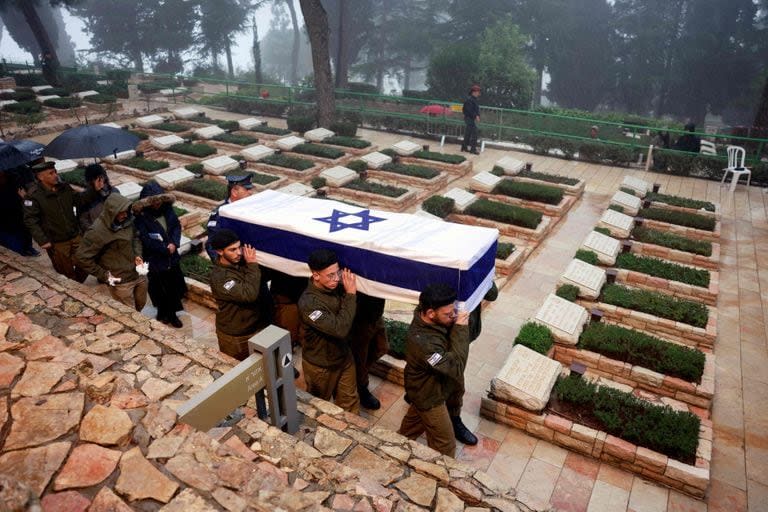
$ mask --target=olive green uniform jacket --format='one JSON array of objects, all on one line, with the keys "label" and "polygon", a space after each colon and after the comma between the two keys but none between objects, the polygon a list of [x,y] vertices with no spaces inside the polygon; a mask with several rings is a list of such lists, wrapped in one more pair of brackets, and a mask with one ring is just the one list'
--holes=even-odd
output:
[{"label": "olive green uniform jacket", "polygon": [[451,392],[463,376],[468,354],[469,342],[469,331],[467,325],[453,325],[450,329],[439,325],[426,324],[416,311],[406,337],[406,366],[404,372],[405,392],[405,400],[420,410],[427,410],[445,403]]},{"label": "olive green uniform jacket", "polygon": [[101,214],[90,228],[84,235],[75,256],[82,269],[95,276],[102,282],[106,282],[108,271],[114,277],[120,278],[122,284],[136,280],[139,276],[136,270],[135,258],[142,255],[141,243],[131,219],[118,228],[114,224],[114,220],[117,214],[129,208],[132,202],[119,194],[111,194],[106,200]]},{"label": "olive green uniform jacket", "polygon": [[91,187],[80,193],[74,191],[68,183],[59,183],[52,191],[38,183],[35,189],[28,194],[24,201],[24,223],[35,241],[40,245],[67,241],[81,234],[80,225],[75,213],[75,208],[80,209],[94,201],[98,196],[98,192]]},{"label": "olive green uniform jacket", "polygon": [[261,312],[263,308],[260,303],[261,273],[258,263],[248,263],[237,265],[223,265],[218,262],[213,265],[210,276],[210,288],[218,306],[218,311],[216,315],[216,329],[230,336],[243,336],[253,334],[264,327]]},{"label": "olive green uniform jacket", "polygon": [[298,304],[301,326],[303,348],[302,357],[312,364],[323,368],[338,369],[351,359],[352,355],[349,343],[346,339],[352,326],[356,310],[356,295],[344,293],[341,284],[333,291],[322,290],[310,281],[309,285],[300,298]]}]

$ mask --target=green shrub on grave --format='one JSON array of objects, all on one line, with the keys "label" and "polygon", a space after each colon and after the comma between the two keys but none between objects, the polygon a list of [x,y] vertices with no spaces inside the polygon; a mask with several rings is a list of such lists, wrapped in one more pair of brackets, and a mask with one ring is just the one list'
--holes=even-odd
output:
[{"label": "green shrub on grave", "polygon": [[173,210],[176,216],[180,218],[188,213],[188,210],[185,209],[181,207],[174,205],[172,205]]},{"label": "green shrub on grave", "polygon": [[353,160],[344,166],[358,173],[367,171],[369,165],[365,161],[361,160]]},{"label": "green shrub on grave", "polygon": [[600,301],[617,306],[637,311],[702,328],[706,328],[709,314],[708,308],[702,303],[682,299],[678,299],[668,295],[653,291],[634,289],[615,284],[607,284],[602,291]]},{"label": "green shrub on grave", "polygon": [[347,188],[364,192],[395,198],[399,197],[408,192],[408,190],[404,188],[374,182],[357,179],[346,184],[343,188]]},{"label": "green shrub on grave", "polygon": [[77,167],[77,168],[67,172],[59,175],[60,179],[66,183],[72,185],[76,185],[82,187],[86,187],[87,183],[85,177],[85,168],[81,167]]},{"label": "green shrub on grave", "polygon": [[578,298],[580,290],[578,286],[570,284],[564,284],[559,286],[556,290],[556,295],[564,299],[575,303]]},{"label": "green shrub on grave", "polygon": [[677,411],[668,406],[655,405],[631,394],[605,386],[599,386],[572,374],[558,379],[553,392],[558,401],[577,406],[583,414],[594,418],[598,424],[598,429],[629,442],[663,454],[687,464],[695,463],[699,437],[700,417],[687,411]]},{"label": "green shrub on grave", "polygon": [[403,360],[405,359],[405,346],[407,334],[410,324],[400,321],[384,318],[384,323],[387,335],[389,346],[389,354],[393,357]]},{"label": "green shrub on grave", "polygon": [[311,130],[316,127],[316,121],[313,116],[303,115],[295,115],[289,114],[286,121],[287,127],[291,130],[299,133],[303,133]]},{"label": "green shrub on grave", "polygon": [[525,182],[521,182],[503,179],[493,188],[492,193],[532,201],[553,205],[558,205],[562,200],[564,192],[561,188]]},{"label": "green shrub on grave", "polygon": [[327,182],[326,177],[316,176],[311,179],[310,183],[311,187],[315,189],[316,190],[326,186]]},{"label": "green shrub on grave", "polygon": [[282,154],[272,154],[260,160],[261,163],[302,171],[312,168],[315,164],[310,160],[298,157],[295,157]]},{"label": "green shrub on grave", "polygon": [[181,143],[173,145],[169,149],[169,151],[199,158],[209,156],[216,153],[217,151],[216,147],[201,143],[196,144],[192,143]]},{"label": "green shrub on grave", "polygon": [[304,143],[298,145],[291,150],[292,152],[314,156],[334,160],[342,157],[346,154],[338,149],[311,143]]},{"label": "green shrub on grave", "polygon": [[186,169],[191,172],[197,174],[201,174],[204,172],[204,168],[202,163],[191,163],[193,164],[189,164],[185,165],[185,169]]},{"label": "green shrub on grave", "polygon": [[41,91],[39,95],[50,96],[54,95],[62,97],[67,97],[71,94],[70,90],[65,88],[59,87],[55,87]]},{"label": "green shrub on grave", "polygon": [[321,142],[321,143],[353,148],[356,149],[363,149],[371,146],[371,142],[359,138],[343,136],[338,135],[336,136],[328,137]]},{"label": "green shrub on grave", "polygon": [[135,157],[119,161],[118,164],[134,168],[148,172],[155,172],[169,167],[169,162],[165,161],[151,160],[141,157]]},{"label": "green shrub on grave", "polygon": [[711,212],[715,212],[716,208],[715,204],[707,201],[704,201],[672,195],[651,192],[646,195],[645,200],[653,202],[658,202],[674,206],[698,210],[702,209]]},{"label": "green shrub on grave", "polygon": [[87,96],[82,100],[87,103],[100,104],[108,104],[117,102],[117,97],[111,94],[98,93],[100,94]]},{"label": "green shrub on grave", "polygon": [[250,129],[250,131],[272,135],[282,136],[283,135],[288,135],[292,133],[291,130],[282,128],[272,127],[265,125],[259,125],[261,126],[256,126]]},{"label": "green shrub on grave", "polygon": [[41,112],[42,108],[40,103],[36,101],[21,101],[11,104],[7,104],[2,107],[3,111],[18,114],[29,114]]},{"label": "green shrub on grave", "polygon": [[699,215],[694,213],[651,207],[641,209],[638,216],[644,218],[707,231],[714,231],[716,226],[716,219],[712,217]]},{"label": "green shrub on grave", "polygon": [[332,123],[329,129],[335,133],[339,136],[350,137],[355,137],[358,129],[358,124],[352,121],[346,120],[340,120]]},{"label": "green shrub on grave", "polygon": [[609,205],[608,209],[616,211],[620,213],[625,213],[625,211],[624,207],[614,204],[610,204],[612,205]]},{"label": "green shrub on grave", "polygon": [[524,170],[516,175],[518,177],[532,179],[565,185],[574,186],[580,183],[578,179],[566,177],[558,175]]},{"label": "green shrub on grave", "polygon": [[380,170],[402,175],[424,179],[432,179],[440,175],[440,171],[428,167],[416,165],[411,165],[396,163],[389,163],[382,166]]},{"label": "green shrub on grave", "polygon": [[496,255],[496,259],[505,260],[515,252],[516,248],[513,243],[503,242],[498,242],[497,245]]},{"label": "green shrub on grave", "polygon": [[652,276],[705,288],[709,288],[710,278],[710,272],[707,270],[694,268],[662,260],[657,258],[629,253],[622,253],[617,256],[615,267],[643,273]]},{"label": "green shrub on grave", "polygon": [[153,129],[172,132],[177,133],[187,131],[191,129],[189,126],[178,123],[168,122],[164,122],[159,124],[152,126],[152,130]]},{"label": "green shrub on grave", "polygon": [[48,99],[43,102],[43,105],[49,107],[57,109],[66,109],[78,107],[81,105],[81,99],[74,97],[66,97],[62,98],[54,98]]},{"label": "green shrub on grave", "polygon": [[592,265],[599,265],[599,258],[597,253],[591,250],[583,249],[578,249],[575,254],[574,258],[581,260]]},{"label": "green shrub on grave", "polygon": [[391,148],[387,148],[379,150],[379,152],[388,156],[392,158],[398,157],[398,159],[400,155],[399,155]]},{"label": "green shrub on grave", "polygon": [[525,346],[538,353],[546,355],[554,344],[554,338],[551,331],[548,327],[532,322],[528,322],[522,326],[520,331],[513,344],[519,344]]},{"label": "green shrub on grave", "polygon": [[241,135],[226,133],[215,136],[213,139],[217,141],[244,146],[248,146],[257,143],[259,139],[245,135]]},{"label": "green shrub on grave", "polygon": [[632,196],[638,197],[638,194],[634,189],[626,187],[620,187],[619,190]]},{"label": "green shrub on grave", "polygon": [[30,90],[16,90],[13,92],[0,94],[0,100],[14,100],[18,102],[29,101],[34,101],[36,97],[35,93]]},{"label": "green shrub on grave", "polygon": [[209,259],[203,257],[198,254],[186,254],[180,257],[180,265],[182,273],[187,277],[191,278],[206,284],[210,283],[210,274],[213,264]]},{"label": "green shrub on grave", "polygon": [[610,231],[608,228],[602,227],[596,227],[592,230],[607,236],[612,236]]},{"label": "green shrub on grave", "polygon": [[641,332],[611,324],[601,323],[590,323],[582,333],[579,339],[578,348],[595,352],[606,356],[612,359],[643,367],[662,374],[679,378],[688,382],[700,383],[704,370],[706,358],[704,353],[699,350],[669,342]]},{"label": "green shrub on grave", "polygon": [[440,152],[425,151],[421,150],[413,154],[412,157],[416,158],[436,161],[451,164],[460,164],[467,160],[464,156],[451,154],[439,153]]},{"label": "green shrub on grave", "polygon": [[224,184],[214,180],[202,179],[194,179],[180,184],[175,188],[177,190],[209,199],[217,201],[223,201],[227,196],[227,186]]},{"label": "green shrub on grave", "polygon": [[422,204],[422,209],[431,214],[441,218],[445,218],[453,212],[455,203],[454,199],[438,195],[434,195],[425,200]]},{"label": "green shrub on grave", "polygon": [[632,234],[632,238],[640,242],[662,246],[672,249],[710,257],[712,254],[712,242],[708,241],[690,239],[681,235],[639,226],[633,229]]},{"label": "green shrub on grave", "polygon": [[137,137],[141,140],[148,140],[150,136],[146,133],[142,131],[132,130],[127,129],[124,131],[126,131]]},{"label": "green shrub on grave", "polygon": [[481,198],[469,205],[464,212],[465,214],[498,222],[514,225],[530,229],[536,229],[542,220],[543,216],[540,212],[533,210],[486,199]]}]

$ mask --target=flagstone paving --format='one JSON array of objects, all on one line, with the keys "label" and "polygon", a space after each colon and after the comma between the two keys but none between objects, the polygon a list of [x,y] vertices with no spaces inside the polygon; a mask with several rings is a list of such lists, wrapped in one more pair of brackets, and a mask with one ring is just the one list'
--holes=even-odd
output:
[{"label": "flagstone paving", "polygon": [[[492,169],[493,163],[506,154],[533,163],[536,171],[557,173],[586,180],[585,194],[529,258],[483,314],[483,333],[472,345],[466,372],[467,387],[462,418],[481,440],[477,447],[461,447],[456,455],[459,460],[517,489],[519,501],[531,507],[575,511],[768,511],[768,382],[766,341],[768,334],[768,199],[762,189],[739,187],[733,196],[715,182],[558,159],[488,148],[481,155],[471,157],[476,172]],[[716,389],[713,407],[714,437],[711,486],[705,501],[699,501],[603,463],[595,462],[519,431],[479,418],[480,400],[497,370],[502,366],[522,323],[530,317],[551,290],[582,241],[597,221],[626,174],[661,184],[661,192],[721,203],[723,216],[720,294],[718,305],[719,336],[714,350],[717,357]],[[367,411],[362,414],[378,426],[396,429],[406,409],[401,386],[372,377],[372,388],[383,404],[379,411]],[[190,302],[181,318],[185,325],[181,331],[205,348],[216,348],[213,311]],[[404,139],[401,135],[362,130],[360,135],[382,148]],[[43,461],[58,455],[39,452],[38,441],[17,431],[15,442]],[[5,375],[0,375],[0,386],[21,371],[16,361],[1,353]],[[238,119],[244,116],[211,110],[208,115],[222,119]],[[451,184],[450,188],[468,186],[471,174]],[[29,265],[49,266],[47,258],[26,261]],[[108,504],[112,493],[106,493],[96,500]],[[67,453],[68,449],[49,444],[47,449]],[[120,464],[141,465],[124,456]],[[458,146],[446,146],[445,151],[458,153]],[[270,125],[285,126],[281,120],[270,120]],[[440,148],[435,141],[415,141]],[[22,288],[30,286],[30,282],[17,282]],[[51,479],[44,471],[38,478]],[[153,315],[151,305],[143,313]],[[58,413],[66,423],[66,411]]]}]

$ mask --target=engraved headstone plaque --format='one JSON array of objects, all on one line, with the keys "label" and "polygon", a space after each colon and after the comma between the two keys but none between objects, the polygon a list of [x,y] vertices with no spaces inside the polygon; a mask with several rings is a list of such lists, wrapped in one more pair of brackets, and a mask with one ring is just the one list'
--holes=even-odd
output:
[{"label": "engraved headstone plaque", "polygon": [[606,271],[599,267],[590,264],[578,259],[574,259],[569,264],[559,281],[559,284],[569,284],[577,286],[580,291],[579,295],[591,299],[596,299],[599,295],[602,288],[606,282]]},{"label": "engraved headstone plaque", "polygon": [[559,297],[554,294],[550,294],[534,317],[535,322],[550,328],[556,340],[564,344],[575,345],[589,317],[587,310],[582,306]]},{"label": "engraved headstone plaque", "polygon": [[284,151],[289,151],[301,144],[305,143],[305,140],[303,138],[291,135],[291,136],[286,137],[279,139],[275,142],[278,148]]},{"label": "engraved headstone plaque", "polygon": [[264,145],[258,145],[252,146],[241,150],[240,153],[246,160],[251,161],[258,161],[270,155],[274,154],[274,149]]},{"label": "engraved headstone plaque", "polygon": [[182,108],[172,109],[171,112],[176,119],[189,119],[197,116],[203,113],[199,110],[193,107],[180,107]]},{"label": "engraved headstone plaque", "polygon": [[505,364],[491,382],[491,394],[495,397],[511,402],[531,411],[541,411],[549,400],[550,394],[561,371],[561,364],[522,345],[515,345],[512,350]]},{"label": "engraved headstone plaque", "polygon": [[611,204],[619,206],[623,209],[625,214],[633,216],[636,216],[642,204],[640,198],[622,191],[617,191],[611,199]]},{"label": "engraved headstone plaque", "polygon": [[198,136],[205,139],[211,139],[217,136],[224,134],[226,130],[224,130],[218,126],[206,126],[194,130],[194,133]]},{"label": "engraved headstone plaque", "polygon": [[413,154],[422,149],[422,146],[413,142],[409,140],[403,140],[393,145],[392,148],[396,153],[402,156],[409,156]]},{"label": "engraved headstone plaque", "polygon": [[606,228],[610,231],[612,235],[623,239],[629,237],[632,229],[634,220],[631,216],[609,209],[605,211],[597,226]]},{"label": "engraved headstone plaque", "polygon": [[502,179],[499,177],[489,172],[482,172],[473,176],[470,182],[470,189],[490,193]]},{"label": "engraved headstone plaque", "polygon": [[597,254],[599,262],[606,265],[614,265],[618,254],[621,250],[621,242],[614,238],[595,231],[592,231],[583,242],[582,249],[593,251]]},{"label": "engraved headstone plaque", "polygon": [[341,166],[336,166],[320,172],[320,176],[326,179],[327,184],[332,187],[341,187],[350,182],[353,181],[359,177],[358,173],[348,168]]},{"label": "engraved headstone plaque", "polygon": [[138,126],[147,128],[153,126],[163,123],[165,121],[163,117],[155,114],[144,116],[139,118],[135,121]]},{"label": "engraved headstone plaque", "polygon": [[326,139],[335,135],[333,131],[321,127],[308,131],[304,133],[304,137],[308,140],[314,142],[321,142]]},{"label": "engraved headstone plaque", "polygon": [[261,119],[250,117],[249,118],[241,119],[238,122],[239,128],[242,130],[250,130],[254,128],[263,124],[264,123]]},{"label": "engraved headstone plaque", "polygon": [[151,145],[156,148],[162,150],[166,150],[174,145],[183,143],[184,139],[176,135],[168,135],[164,136],[156,137],[151,137],[150,140]]},{"label": "engraved headstone plaque", "polygon": [[228,171],[238,169],[240,165],[238,161],[228,156],[221,156],[202,161],[204,170],[209,174],[222,175]]},{"label": "engraved headstone plaque", "polygon": [[392,158],[390,156],[380,152],[373,152],[360,157],[360,159],[366,162],[369,168],[374,169],[380,169],[384,165],[388,164],[392,162]]},{"label": "engraved headstone plaque", "polygon": [[473,194],[463,189],[459,188],[453,188],[443,195],[445,197],[450,198],[454,200],[455,204],[454,205],[455,210],[459,212],[463,212],[469,205],[476,201],[477,197]]},{"label": "engraved headstone plaque", "polygon": [[180,184],[195,178],[195,174],[184,168],[175,168],[177,169],[170,170],[157,174],[154,178],[158,184],[165,188],[174,187]]},{"label": "engraved headstone plaque", "polygon": [[622,182],[622,187],[629,188],[639,193],[639,197],[643,197],[652,189],[651,184],[641,179],[637,178],[633,176],[625,176]]},{"label": "engraved headstone plaque", "polygon": [[525,165],[526,164],[522,161],[509,156],[505,156],[496,162],[496,166],[501,167],[506,175],[515,175],[522,171]]}]

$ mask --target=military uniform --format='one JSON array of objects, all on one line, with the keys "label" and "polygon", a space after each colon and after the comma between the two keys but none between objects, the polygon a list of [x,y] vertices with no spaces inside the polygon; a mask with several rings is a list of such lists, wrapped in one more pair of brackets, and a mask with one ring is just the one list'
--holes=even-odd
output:
[{"label": "military uniform", "polygon": [[261,273],[257,263],[244,264],[235,266],[227,266],[216,263],[211,271],[210,278],[210,285],[213,296],[217,303],[218,309],[216,316],[216,331],[220,350],[225,353],[239,360],[245,359],[248,355],[248,341],[255,333],[264,328],[268,324],[268,320],[264,320],[260,303]]},{"label": "military uniform", "polygon": [[446,455],[454,456],[456,445],[453,428],[446,401],[462,379],[467,359],[469,345],[468,326],[455,324],[450,328],[424,322],[416,311],[406,338],[405,399],[410,406],[400,426],[399,433],[413,440],[426,431],[427,442],[430,447]]},{"label": "military uniform", "polygon": [[[211,246],[210,242],[215,232],[220,229],[219,224],[219,209],[224,206],[232,202],[229,197],[223,203],[218,206],[210,213],[207,225],[207,234],[208,238],[205,245],[206,252],[211,260],[215,262],[218,257],[217,253]],[[245,175],[235,175],[227,176],[228,190],[230,190],[235,186],[240,186],[249,190],[253,188],[251,180],[251,174]]]},{"label": "military uniform", "polygon": [[99,197],[98,192],[90,187],[79,193],[75,192],[69,184],[59,182],[54,189],[49,189],[41,184],[37,184],[36,188],[25,197],[24,204],[24,223],[35,241],[41,246],[48,243],[53,244],[47,251],[55,270],[59,273],[79,282],[83,282],[88,274],[76,265],[75,254],[80,243],[81,230],[75,212]]},{"label": "military uniform", "polygon": [[300,334],[303,350],[302,354],[304,374],[308,392],[324,400],[329,400],[333,397],[337,406],[355,414],[359,412],[359,399],[356,387],[355,367],[349,344],[347,340],[356,312],[356,295],[344,293],[341,286],[331,291],[323,290],[310,281],[306,289],[299,300],[298,307],[301,321]]},{"label": "military uniform", "polygon": [[274,324],[289,331],[293,345],[299,344],[300,340],[299,327],[300,329],[300,322],[298,310],[298,301],[307,286],[308,280],[304,277],[297,277],[273,270],[271,273],[271,279],[270,290],[274,304],[274,313],[273,320]]},{"label": "military uniform", "polygon": [[[369,369],[380,357],[388,352],[388,343],[383,320],[383,314],[386,300],[357,292],[357,309],[354,321],[349,336],[349,340],[355,362],[355,368],[357,380],[358,394],[362,397],[364,392],[370,394],[368,390],[369,382]],[[364,399],[363,404],[367,407]]]}]

